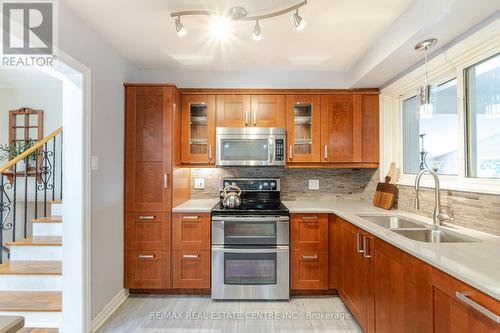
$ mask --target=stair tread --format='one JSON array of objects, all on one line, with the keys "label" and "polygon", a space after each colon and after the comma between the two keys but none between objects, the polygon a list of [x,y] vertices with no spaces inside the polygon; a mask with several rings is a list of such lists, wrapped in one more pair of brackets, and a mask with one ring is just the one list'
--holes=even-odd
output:
[{"label": "stair tread", "polygon": [[62,306],[62,292],[57,292],[19,291],[0,291],[0,311],[19,312],[61,312]]},{"label": "stair tread", "polygon": [[62,246],[62,236],[34,236],[26,238],[17,240],[14,242],[8,242],[4,245],[9,246]]},{"label": "stair tread", "polygon": [[0,265],[0,275],[6,275],[10,274],[15,275],[62,275],[62,261],[8,261]]},{"label": "stair tread", "polygon": [[59,199],[57,200],[52,200],[47,203],[51,204],[61,204],[63,203],[61,199],[60,201]]},{"label": "stair tread", "polygon": [[61,223],[62,221],[62,216],[54,215],[56,216],[51,216],[40,218],[30,220],[31,222],[38,223]]}]

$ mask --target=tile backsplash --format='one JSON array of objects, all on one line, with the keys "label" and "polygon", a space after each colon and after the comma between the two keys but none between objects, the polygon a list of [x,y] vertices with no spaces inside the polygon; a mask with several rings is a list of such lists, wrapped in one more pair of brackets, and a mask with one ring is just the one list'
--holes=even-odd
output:
[{"label": "tile backsplash", "polygon": [[[451,223],[473,229],[500,236],[500,196],[496,195],[446,190],[441,190],[441,199],[443,210],[455,220]],[[417,210],[413,208],[415,197],[415,192],[412,186],[399,186],[399,191],[398,208],[403,210],[412,212],[423,216],[432,217],[434,204],[434,189],[428,188],[421,189],[420,198],[420,205],[421,209]]]},{"label": "tile backsplash", "polygon": [[[282,200],[315,200],[341,198],[346,199],[360,199],[372,202],[376,186],[379,180],[379,171],[372,169],[295,169],[273,168],[228,168],[192,169],[191,199],[217,198],[219,191],[220,179],[224,177],[277,177],[281,179]],[[487,194],[442,190],[441,197],[444,210],[456,219],[451,223],[500,236],[500,196]],[[424,216],[431,217],[434,204],[434,189],[422,188],[421,193],[421,210],[414,210],[413,205],[415,194],[412,186],[399,186],[398,208]],[[205,178],[205,189],[194,189],[194,178]],[[319,190],[309,190],[309,179],[319,180]]]},{"label": "tile backsplash", "polygon": [[[313,200],[337,198],[348,198],[367,199],[371,200],[378,180],[378,171],[373,169],[304,169],[266,168],[253,167],[251,168],[222,168],[200,169],[191,169],[191,175],[192,179],[191,198],[196,199],[212,198],[217,197],[219,193],[220,179],[227,177],[276,177],[281,179],[281,192],[282,200]],[[195,178],[205,178],[205,189],[194,189],[193,183]],[[319,180],[319,190],[309,190],[309,179]]]}]

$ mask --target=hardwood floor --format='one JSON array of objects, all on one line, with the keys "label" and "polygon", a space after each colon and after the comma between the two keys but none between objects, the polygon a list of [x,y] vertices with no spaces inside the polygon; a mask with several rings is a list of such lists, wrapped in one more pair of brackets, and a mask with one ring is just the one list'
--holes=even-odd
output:
[{"label": "hardwood floor", "polygon": [[[295,297],[288,301],[212,301],[209,297],[195,296],[141,296],[130,296],[122,305],[98,331],[98,333],[145,332],[216,332],[220,333],[269,332],[298,333],[327,332],[362,333],[361,329],[340,299],[334,296],[302,297]],[[272,318],[277,312],[281,317]]]}]

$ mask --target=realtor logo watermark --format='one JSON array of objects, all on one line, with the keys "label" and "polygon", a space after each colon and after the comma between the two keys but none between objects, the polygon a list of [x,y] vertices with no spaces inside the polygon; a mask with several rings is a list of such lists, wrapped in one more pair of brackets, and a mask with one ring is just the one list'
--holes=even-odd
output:
[{"label": "realtor logo watermark", "polygon": [[52,0],[25,2],[27,1],[4,0],[1,2],[2,16],[2,66],[10,67],[52,66],[56,58],[55,51],[55,44],[57,39],[56,12],[56,3]]}]

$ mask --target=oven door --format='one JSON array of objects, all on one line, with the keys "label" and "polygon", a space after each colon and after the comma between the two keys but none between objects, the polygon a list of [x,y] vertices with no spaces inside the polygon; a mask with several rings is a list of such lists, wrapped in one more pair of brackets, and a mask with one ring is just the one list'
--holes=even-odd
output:
[{"label": "oven door", "polygon": [[216,145],[216,157],[218,166],[269,166],[274,164],[274,138],[266,135],[218,135]]},{"label": "oven door", "polygon": [[289,246],[284,246],[257,248],[253,247],[243,248],[229,248],[221,246],[212,246],[212,299],[289,299]]},{"label": "oven door", "polygon": [[249,245],[289,245],[289,216],[214,216],[212,219],[212,245],[219,245],[244,246]]}]

